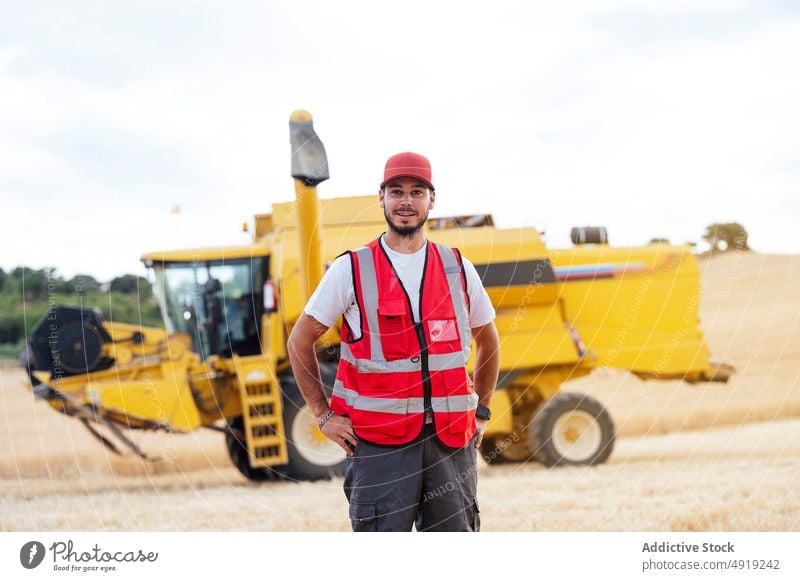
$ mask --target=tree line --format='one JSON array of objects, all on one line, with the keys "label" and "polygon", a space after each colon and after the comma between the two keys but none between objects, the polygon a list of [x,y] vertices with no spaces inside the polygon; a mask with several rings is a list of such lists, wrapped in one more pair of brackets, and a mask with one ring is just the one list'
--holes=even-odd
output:
[{"label": "tree line", "polygon": [[34,269],[24,266],[19,266],[8,271],[0,268],[0,359],[14,359],[23,350],[27,335],[45,312],[54,304],[60,304],[100,308],[108,320],[158,327],[164,327],[151,284],[143,277],[127,273],[102,283],[89,274],[79,274],[70,278],[63,277],[53,268]]}]

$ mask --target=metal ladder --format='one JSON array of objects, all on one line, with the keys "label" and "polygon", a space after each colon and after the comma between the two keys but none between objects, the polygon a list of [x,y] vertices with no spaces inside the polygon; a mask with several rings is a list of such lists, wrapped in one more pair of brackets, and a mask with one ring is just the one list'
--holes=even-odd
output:
[{"label": "metal ladder", "polygon": [[275,373],[275,358],[264,354],[246,357],[240,357],[234,354],[233,358],[239,384],[245,435],[251,467],[264,467],[288,464],[288,455],[282,413],[282,398],[278,380]]}]

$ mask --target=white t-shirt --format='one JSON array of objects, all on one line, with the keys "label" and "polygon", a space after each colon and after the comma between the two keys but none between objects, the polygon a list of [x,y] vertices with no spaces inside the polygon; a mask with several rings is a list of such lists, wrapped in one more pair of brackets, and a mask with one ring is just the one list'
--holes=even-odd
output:
[{"label": "white t-shirt", "polygon": [[[344,255],[334,260],[306,305],[304,312],[326,326],[331,327],[342,314],[356,337],[360,337],[360,311],[355,297],[350,256]],[[410,299],[414,321],[419,323],[419,295],[425,260],[425,245],[419,250],[413,253],[402,253],[391,250],[381,236],[381,243],[396,271]],[[490,323],[495,317],[495,311],[473,264],[462,257],[466,278],[470,309],[469,318],[471,327],[475,328]]]}]

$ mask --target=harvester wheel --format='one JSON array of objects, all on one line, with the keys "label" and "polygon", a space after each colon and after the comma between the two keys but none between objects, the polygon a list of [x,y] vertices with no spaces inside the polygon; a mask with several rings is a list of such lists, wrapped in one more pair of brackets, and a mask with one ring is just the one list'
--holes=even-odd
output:
[{"label": "harvester wheel", "polygon": [[229,428],[225,435],[226,445],[230,459],[238,470],[247,478],[254,481],[262,481],[276,479],[280,478],[280,474],[273,468],[255,468],[250,465],[247,446],[244,433],[244,422],[242,417],[238,416],[229,420]]},{"label": "harvester wheel", "polygon": [[[335,443],[323,435],[317,427],[317,422],[304,400],[293,377],[285,375],[281,377],[281,387],[283,395],[283,416],[289,460],[288,469],[288,477],[295,480],[312,480],[329,479],[333,476],[341,476],[344,472],[345,451]],[[327,384],[325,369],[322,368],[323,382]]]},{"label": "harvester wheel", "polygon": [[600,402],[586,395],[577,393],[559,393],[543,403],[535,412],[528,432],[530,448],[534,451],[536,459],[548,466],[579,465],[592,465],[604,462],[612,452],[615,438],[615,431],[610,415]]}]

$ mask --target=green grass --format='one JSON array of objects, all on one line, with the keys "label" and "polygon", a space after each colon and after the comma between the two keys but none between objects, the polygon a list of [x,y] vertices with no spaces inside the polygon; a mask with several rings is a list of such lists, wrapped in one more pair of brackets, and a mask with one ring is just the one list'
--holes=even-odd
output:
[{"label": "green grass", "polygon": [[0,363],[10,363],[16,361],[24,346],[24,339],[16,343],[6,343],[0,344]]}]

